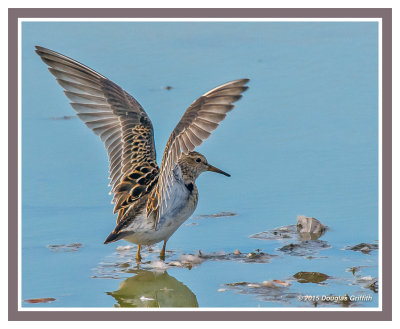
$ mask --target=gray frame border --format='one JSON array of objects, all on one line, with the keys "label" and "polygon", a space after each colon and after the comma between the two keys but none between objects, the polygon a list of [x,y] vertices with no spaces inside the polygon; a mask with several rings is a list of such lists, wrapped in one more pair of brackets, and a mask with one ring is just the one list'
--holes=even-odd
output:
[{"label": "gray frame border", "polygon": [[[129,8],[8,8],[8,56],[9,60],[8,93],[9,100],[8,109],[8,164],[9,168],[8,205],[8,270],[9,289],[8,296],[9,303],[8,314],[11,321],[47,320],[56,321],[147,321],[211,321],[252,321],[279,320],[304,321],[308,320],[351,321],[355,320],[370,321],[392,320],[392,153],[392,8],[295,8],[291,9],[281,8],[272,9],[264,8],[178,8],[139,9]],[[18,18],[78,18],[276,18],[382,18],[382,24],[382,221],[382,283],[382,311],[241,311],[172,311],[126,311],[122,312],[96,311],[18,311],[18,140]]]}]

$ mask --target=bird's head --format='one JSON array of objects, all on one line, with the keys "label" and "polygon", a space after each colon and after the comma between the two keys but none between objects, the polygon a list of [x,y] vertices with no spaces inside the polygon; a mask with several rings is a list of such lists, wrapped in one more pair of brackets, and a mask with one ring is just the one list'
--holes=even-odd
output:
[{"label": "bird's head", "polygon": [[190,152],[187,154],[182,154],[178,162],[182,172],[183,178],[186,180],[190,180],[194,181],[200,174],[206,171],[210,171],[218,173],[230,177],[230,174],[227,173],[209,164],[205,156],[197,152]]}]

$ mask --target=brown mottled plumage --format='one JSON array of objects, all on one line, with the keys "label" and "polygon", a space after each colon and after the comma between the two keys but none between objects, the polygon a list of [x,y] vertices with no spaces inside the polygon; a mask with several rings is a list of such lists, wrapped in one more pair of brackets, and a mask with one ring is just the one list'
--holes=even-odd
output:
[{"label": "brown mottled plumage", "polygon": [[228,82],[206,93],[191,104],[171,134],[165,149],[160,169],[157,164],[152,123],[140,104],[130,95],[117,85],[95,71],[72,59],[56,52],[36,45],[36,51],[64,90],[79,118],[100,137],[108,153],[111,191],[114,195],[112,202],[115,203],[114,213],[118,212],[117,224],[104,243],[108,243],[122,239],[138,244],[138,259],[140,259],[140,244],[152,244],[165,240],[160,257],[164,257],[166,241],[193,212],[197,205],[198,193],[195,180],[203,171],[213,171],[228,176],[230,175],[208,164],[204,156],[194,151],[212,132],[233,108],[232,104],[241,98],[241,94],[248,88],[245,84],[250,80],[242,79]]}]

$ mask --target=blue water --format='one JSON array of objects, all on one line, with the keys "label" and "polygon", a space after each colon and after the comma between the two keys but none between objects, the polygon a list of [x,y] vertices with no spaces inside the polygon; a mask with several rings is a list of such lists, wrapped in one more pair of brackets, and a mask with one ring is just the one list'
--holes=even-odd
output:
[{"label": "blue water", "polygon": [[[108,185],[108,161],[102,142],[78,119],[54,120],[74,113],[61,89],[34,51],[34,44],[48,47],[84,63],[117,83],[135,97],[146,110],[153,123],[159,163],[169,134],[192,101],[217,85],[238,78],[250,78],[249,89],[220,127],[198,150],[205,155],[210,163],[232,174],[231,178],[211,173],[202,174],[197,183],[201,196],[194,216],[225,211],[237,213],[234,217],[191,219],[174,234],[166,246],[177,260],[180,255],[224,251],[230,253],[237,249],[245,253],[259,249],[279,256],[266,263],[246,263],[230,260],[206,261],[190,270],[186,268],[170,268],[165,282],[180,283],[181,291],[194,293],[199,307],[276,307],[313,306],[293,299],[286,302],[266,300],[256,293],[230,289],[224,284],[243,281],[256,282],[277,279],[291,282],[290,292],[308,295],[370,294],[374,299],[357,306],[377,307],[379,295],[354,282],[356,276],[345,270],[354,266],[364,266],[357,275],[378,278],[378,253],[374,251],[368,254],[343,249],[362,242],[378,244],[378,24],[371,22],[358,22],[160,23],[51,23],[23,22],[22,27],[22,299],[55,298],[55,302],[32,304],[23,301],[22,307],[113,307],[119,303],[112,295],[125,280],[139,274],[119,272],[116,278],[95,278],[105,262],[118,259],[117,246],[126,246],[126,242],[103,245],[104,240],[115,225]],[[278,251],[284,242],[249,239],[252,234],[296,223],[296,216],[301,214],[318,218],[331,229],[321,238],[332,247],[319,251],[317,258],[290,256]],[[332,277],[326,284],[299,283],[291,276],[300,271],[322,272]],[[52,251],[48,245],[81,243],[82,247],[75,251]],[[157,259],[155,251],[146,258]]]}]

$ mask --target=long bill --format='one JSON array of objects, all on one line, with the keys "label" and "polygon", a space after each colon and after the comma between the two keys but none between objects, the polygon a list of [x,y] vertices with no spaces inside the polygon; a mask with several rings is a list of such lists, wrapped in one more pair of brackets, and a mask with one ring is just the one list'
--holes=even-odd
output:
[{"label": "long bill", "polygon": [[208,165],[208,167],[207,171],[210,171],[225,175],[225,176],[230,177],[231,175],[211,165]]}]

